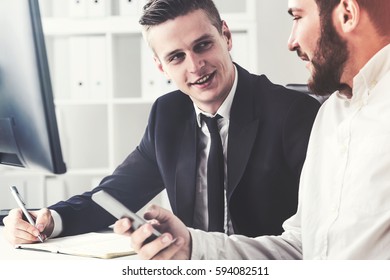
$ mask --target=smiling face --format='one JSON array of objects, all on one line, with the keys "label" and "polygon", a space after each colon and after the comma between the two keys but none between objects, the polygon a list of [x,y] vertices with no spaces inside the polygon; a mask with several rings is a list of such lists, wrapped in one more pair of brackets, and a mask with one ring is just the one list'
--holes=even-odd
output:
[{"label": "smiling face", "polygon": [[347,86],[342,82],[342,76],[348,57],[348,51],[346,43],[343,41],[333,26],[333,19],[332,14],[327,14],[320,17],[317,5],[314,0],[289,0],[289,13],[293,16],[294,21],[290,37],[288,42],[288,46],[291,51],[297,51],[298,56],[304,61],[308,61],[307,67],[311,73],[311,77],[307,84],[313,93],[320,95],[327,95],[332,93],[337,90],[344,90]]},{"label": "smiling face", "polygon": [[232,47],[231,33],[225,22],[222,22],[222,33],[221,35],[202,10],[197,10],[186,15],[181,16],[150,28],[146,37],[155,55],[155,61],[159,69],[165,74],[167,78],[171,79],[181,91],[187,94],[198,107],[204,111],[214,114],[223,102],[229,93],[234,81],[234,67],[229,52]]}]

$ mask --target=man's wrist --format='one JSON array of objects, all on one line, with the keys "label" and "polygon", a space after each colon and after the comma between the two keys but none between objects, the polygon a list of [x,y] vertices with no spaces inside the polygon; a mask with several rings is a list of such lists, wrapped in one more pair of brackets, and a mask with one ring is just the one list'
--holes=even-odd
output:
[{"label": "man's wrist", "polygon": [[196,229],[190,228],[188,228],[189,233],[190,237],[189,252],[189,259],[192,260],[198,260],[202,259],[201,248],[201,243],[198,244]]},{"label": "man's wrist", "polygon": [[60,215],[55,210],[49,209],[51,213],[51,215],[53,222],[53,230],[49,237],[52,238],[56,237],[60,235],[62,231],[62,220]]}]

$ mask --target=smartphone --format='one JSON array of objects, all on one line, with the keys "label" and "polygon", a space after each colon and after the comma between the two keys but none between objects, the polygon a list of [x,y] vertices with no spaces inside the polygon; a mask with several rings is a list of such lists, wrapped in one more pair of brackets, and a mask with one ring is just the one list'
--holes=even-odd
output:
[{"label": "smartphone", "polygon": [[[132,229],[133,231],[137,229],[144,224],[148,222],[147,221],[135,213],[130,210],[112,196],[103,190],[100,190],[92,195],[92,200],[103,208],[117,219],[125,218],[129,218],[132,222]],[[148,243],[156,238],[162,234],[154,228],[152,236],[146,239],[144,243]]]}]

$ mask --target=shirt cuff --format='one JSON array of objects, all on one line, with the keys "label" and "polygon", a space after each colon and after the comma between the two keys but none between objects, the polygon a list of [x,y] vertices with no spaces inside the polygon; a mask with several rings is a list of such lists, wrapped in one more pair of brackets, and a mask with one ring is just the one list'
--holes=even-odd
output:
[{"label": "shirt cuff", "polygon": [[54,210],[50,209],[51,214],[54,224],[54,226],[52,234],[51,233],[50,238],[53,238],[59,236],[62,231],[62,220],[60,215]]},{"label": "shirt cuff", "polygon": [[199,260],[203,259],[203,253],[205,250],[203,247],[200,236],[200,231],[195,229],[189,228],[187,229],[189,230],[191,237],[191,246],[192,246],[191,250],[191,254],[190,259],[193,260]]}]

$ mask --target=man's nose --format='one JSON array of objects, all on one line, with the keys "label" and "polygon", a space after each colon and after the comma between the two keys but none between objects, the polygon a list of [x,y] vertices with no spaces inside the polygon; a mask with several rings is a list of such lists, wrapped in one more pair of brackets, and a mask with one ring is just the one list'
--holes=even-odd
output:
[{"label": "man's nose", "polygon": [[191,73],[195,73],[199,71],[205,64],[204,60],[200,55],[194,54],[190,54],[188,55],[187,56],[187,63],[188,71]]},{"label": "man's nose", "polygon": [[295,37],[294,35],[293,37],[293,33],[291,33],[288,40],[287,44],[288,48],[290,51],[294,51],[298,49],[299,45]]}]

